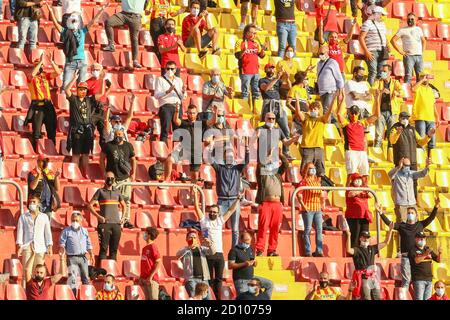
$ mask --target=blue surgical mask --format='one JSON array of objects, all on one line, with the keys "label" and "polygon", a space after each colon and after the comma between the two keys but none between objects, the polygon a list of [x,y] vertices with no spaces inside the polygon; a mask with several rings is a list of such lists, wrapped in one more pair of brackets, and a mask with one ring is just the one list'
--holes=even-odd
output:
[{"label": "blue surgical mask", "polygon": [[114,289],[114,285],[107,283],[105,283],[103,288],[104,288],[105,291],[112,291]]},{"label": "blue surgical mask", "polygon": [[216,84],[219,83],[220,79],[220,76],[218,75],[213,75],[211,78],[212,83]]},{"label": "blue surgical mask", "polygon": [[256,287],[254,286],[248,286],[248,292],[252,294],[255,294],[256,292]]},{"label": "blue surgical mask", "polygon": [[219,124],[225,124],[225,117],[223,116],[218,116],[218,119],[217,120]]},{"label": "blue surgical mask", "polygon": [[440,297],[444,295],[445,293],[445,289],[443,288],[437,288],[436,291],[436,295]]},{"label": "blue surgical mask", "polygon": [[426,241],[424,240],[419,240],[417,243],[419,247],[424,247],[426,245]]},{"label": "blue surgical mask", "polygon": [[415,214],[409,213],[407,215],[407,221],[411,221],[411,222],[415,221]]},{"label": "blue surgical mask", "polygon": [[250,244],[245,243],[241,243],[240,245],[242,249],[243,248],[245,250],[249,248],[250,248]]},{"label": "blue surgical mask", "polygon": [[316,172],[316,168],[309,168],[309,170],[308,170],[310,175],[316,175],[317,171]]},{"label": "blue surgical mask", "polygon": [[315,118],[319,117],[318,116],[318,112],[314,111],[311,111],[310,113],[310,117]]},{"label": "blue surgical mask", "polygon": [[382,79],[386,79],[388,76],[387,72],[382,72],[381,71],[380,76]]},{"label": "blue surgical mask", "polygon": [[402,170],[403,170],[404,173],[409,173],[410,171],[410,166],[403,166]]},{"label": "blue surgical mask", "polygon": [[147,241],[148,239],[148,234],[146,233],[144,233],[143,236],[144,241]]}]

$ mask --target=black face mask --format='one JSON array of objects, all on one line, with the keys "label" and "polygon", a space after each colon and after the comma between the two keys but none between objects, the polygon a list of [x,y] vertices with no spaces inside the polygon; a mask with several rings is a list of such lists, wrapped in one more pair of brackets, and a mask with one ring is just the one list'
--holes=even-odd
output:
[{"label": "black face mask", "polygon": [[364,76],[360,75],[356,75],[355,77],[355,81],[360,82],[364,80]]},{"label": "black face mask", "polygon": [[326,288],[328,286],[329,282],[330,281],[319,281],[320,287],[322,288]]},{"label": "black face mask", "polygon": [[117,136],[116,138],[115,136],[115,141],[116,143],[120,143],[124,141],[124,138],[121,136]]},{"label": "black face mask", "polygon": [[408,19],[407,22],[408,26],[414,26],[415,23],[414,19]]},{"label": "black face mask", "polygon": [[109,186],[113,185],[115,180],[115,178],[113,177],[107,177],[105,181],[106,185]]},{"label": "black face mask", "polygon": [[215,214],[209,214],[209,219],[212,220],[216,220],[217,219],[217,215]]},{"label": "black face mask", "polygon": [[44,68],[40,67],[39,72],[39,74],[43,73],[43,69]]},{"label": "black face mask", "polygon": [[34,278],[37,282],[40,282],[44,280],[44,278],[40,276],[35,275]]},{"label": "black face mask", "polygon": [[274,72],[272,71],[268,72],[266,72],[267,77],[270,78],[274,75]]},{"label": "black face mask", "polygon": [[173,27],[166,27],[166,31],[169,33],[174,33],[175,32],[175,28]]}]

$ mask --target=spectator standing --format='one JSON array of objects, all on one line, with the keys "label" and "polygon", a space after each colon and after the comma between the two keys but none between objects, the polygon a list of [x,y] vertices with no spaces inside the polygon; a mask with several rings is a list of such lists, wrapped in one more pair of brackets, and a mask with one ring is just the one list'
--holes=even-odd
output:
[{"label": "spectator standing", "polygon": [[40,0],[27,1],[23,0],[16,0],[16,6],[14,12],[14,18],[17,22],[19,39],[18,44],[18,48],[23,50],[28,37],[29,45],[30,49],[35,49],[37,40],[38,28],[39,21],[41,16],[41,11],[42,1]]},{"label": "spectator standing", "polygon": [[[394,224],[394,230],[398,231],[400,236],[401,270],[402,282],[401,286],[408,289],[411,281],[411,270],[410,261],[408,255],[411,249],[413,249],[415,245],[415,235],[423,231],[436,217],[440,204],[438,196],[435,200],[435,205],[430,215],[426,219],[419,221],[416,208],[412,206],[408,208],[405,221],[399,221]],[[381,208],[376,208],[381,218],[386,225],[390,225],[391,221],[382,212]]]},{"label": "spectator standing", "polygon": [[51,291],[54,285],[60,281],[64,277],[66,273],[66,260],[64,256],[60,255],[59,272],[51,277],[46,277],[47,273],[46,266],[43,264],[37,264],[34,269],[34,274],[33,278],[28,281],[26,285],[26,292],[27,300],[52,300],[53,295],[52,295]]},{"label": "spectator standing", "polygon": [[307,89],[308,85],[307,72],[301,71],[294,74],[294,81],[291,87],[288,92],[286,102],[286,107],[291,110],[292,114],[293,122],[293,130],[301,134],[302,134],[302,128],[301,121],[299,117],[296,112],[297,107],[301,112],[308,112],[309,110],[310,95]]},{"label": "spectator standing", "polygon": [[241,87],[242,99],[248,99],[251,86],[252,99],[255,100],[260,98],[261,94],[259,88],[259,58],[264,59],[267,47],[262,45],[257,41],[256,34],[256,25],[250,24],[245,26],[243,33],[243,41],[236,41],[235,51],[235,55],[239,63],[239,73],[241,81]]},{"label": "spectator standing", "polygon": [[[184,44],[187,48],[191,48],[195,47],[198,51],[199,58],[203,58],[208,52],[205,48],[211,43],[212,53],[214,55],[220,55],[220,47],[218,47],[218,41],[219,35],[217,27],[208,26],[210,23],[207,18],[208,12],[205,10],[200,13],[200,1],[194,0],[190,4],[190,14],[183,19],[182,26],[182,37]],[[206,29],[206,33],[202,32]]]},{"label": "spectator standing", "polygon": [[111,111],[108,107],[105,119],[110,119],[106,123],[105,131],[103,132],[105,143],[110,142],[114,140],[114,132],[117,130],[122,130],[124,133],[124,140],[129,143],[127,132],[134,115],[136,96],[132,92],[127,94],[126,98],[128,99],[129,103],[129,107],[128,111],[127,116],[124,122],[122,124],[122,118],[118,115],[110,115]]},{"label": "spectator standing", "polygon": [[[134,226],[130,223],[131,193],[131,186],[125,184],[135,180],[137,161],[136,161],[134,149],[132,144],[125,141],[124,136],[125,134],[123,130],[119,129],[114,132],[114,140],[105,144],[100,155],[100,168],[105,177],[107,172],[112,172],[115,178],[113,187],[115,187],[121,194],[126,204],[126,208],[122,217],[123,227],[132,229]],[[106,167],[105,164],[105,158],[106,160]]]},{"label": "spectator standing", "polygon": [[444,282],[442,280],[438,280],[435,284],[434,286],[435,292],[428,300],[449,300],[447,294],[445,294],[446,290],[446,286]]},{"label": "spectator standing", "polygon": [[[241,21],[239,28],[240,30],[244,30],[246,26],[246,23],[248,11],[250,6],[250,1],[251,3],[251,15],[249,20],[249,24],[253,24],[257,30],[262,30],[262,28],[258,26],[257,25],[257,19],[259,6],[261,2],[261,0],[242,0],[244,1],[239,1],[240,5]],[[238,1],[234,0],[234,1],[237,6],[238,2]]]},{"label": "spectator standing", "polygon": [[316,18],[317,26],[323,25],[323,36],[326,42],[327,41],[331,32],[339,32],[338,27],[337,14],[340,9],[342,0],[315,0],[316,14]]},{"label": "spectator standing", "polygon": [[[121,236],[121,225],[123,222],[120,213],[125,212],[126,206],[124,199],[121,193],[113,188],[115,181],[115,177],[113,172],[107,172],[104,186],[95,192],[90,202],[88,207],[91,213],[97,217],[98,223],[97,229],[100,245],[100,250],[98,258],[99,265],[103,259],[110,259],[117,260],[117,253]],[[93,206],[100,205],[100,213],[97,212]],[[109,254],[107,258],[108,246],[109,248]],[[121,208],[119,212],[119,204]]]},{"label": "spectator standing", "polygon": [[144,234],[144,238],[146,245],[142,250],[140,265],[141,265],[141,271],[140,276],[139,283],[143,288],[144,293],[147,300],[158,300],[159,292],[159,280],[158,271],[162,263],[162,259],[155,241],[158,237],[159,233],[156,227],[147,227]]},{"label": "spectator standing", "polygon": [[236,298],[236,300],[270,300],[270,298],[267,294],[266,292],[262,292],[261,290],[262,284],[259,278],[253,278],[248,281],[247,285],[248,287],[248,291],[240,293]]},{"label": "spectator standing", "polygon": [[[179,49],[186,53],[186,49],[180,36],[174,33],[176,32],[175,26],[176,24],[174,19],[170,18],[165,21],[165,31],[160,34],[157,39],[156,42],[160,56],[160,66],[166,66],[169,61],[175,62],[177,68],[175,74],[178,78],[180,75],[182,65],[180,64]],[[166,70],[163,68],[161,68],[161,76],[164,76]]]},{"label": "spectator standing", "polygon": [[[197,234],[195,231],[187,232],[186,239],[188,245],[178,251],[176,255],[177,258],[182,261],[183,267],[183,277],[185,280],[185,287],[188,292],[190,297],[193,297],[195,293],[195,288],[198,283],[205,283],[207,286],[210,279],[209,270],[206,255],[215,255],[215,248],[207,238],[203,238],[203,245],[199,243]],[[212,299],[208,289],[207,301]]]},{"label": "spectator standing", "polygon": [[36,266],[43,264],[46,253],[51,256],[53,255],[53,244],[52,235],[50,227],[50,222],[48,216],[40,211],[40,200],[38,196],[31,196],[28,202],[28,211],[20,215],[17,227],[17,238],[16,242],[17,246],[17,256],[22,258],[22,265],[24,268],[24,283],[28,283],[31,279],[32,273]]},{"label": "spectator standing", "polygon": [[381,96],[380,115],[375,124],[376,128],[375,147],[381,147],[384,136],[386,131],[387,140],[389,141],[389,133],[394,124],[398,121],[398,117],[403,104],[403,98],[404,94],[402,86],[399,80],[396,80],[392,75],[392,68],[388,63],[382,66],[381,78],[374,83],[373,89],[381,91]]},{"label": "spectator standing", "polygon": [[[326,272],[321,272],[319,275],[319,281],[315,281],[312,289],[305,298],[305,300],[350,300],[343,295],[339,287],[334,287],[330,286],[329,274]],[[349,288],[349,296],[351,296],[351,288]]]},{"label": "spectator standing", "polygon": [[[105,73],[102,65],[98,63],[94,63],[91,67],[91,77],[88,79],[86,81],[88,87],[87,92],[87,96],[95,96],[97,100],[103,103],[107,103],[107,97],[110,91],[110,87],[105,90],[106,86],[105,79]],[[105,142],[105,114],[104,110],[103,105],[97,105],[97,108],[92,109],[92,120],[93,124],[97,129],[100,136],[100,146]],[[108,112],[110,110],[108,107]]]},{"label": "spectator standing", "polygon": [[38,156],[37,165],[33,170],[28,173],[27,179],[28,191],[30,196],[37,196],[40,200],[41,212],[46,213],[51,222],[51,213],[59,207],[60,201],[58,194],[60,187],[60,182],[59,177],[61,173],[60,169],[54,172],[48,168],[49,160],[45,155],[42,154]]},{"label": "spectator standing", "polygon": [[[332,102],[337,91],[341,95],[343,95],[344,81],[340,69],[338,62],[334,59],[330,59],[329,54],[329,47],[325,45],[319,48],[319,58],[320,60],[317,66],[318,73],[317,78],[318,93],[323,107],[323,112],[327,113],[330,108],[332,108]],[[336,121],[332,115],[331,122],[335,122]]]},{"label": "spectator standing", "polygon": [[96,296],[96,300],[124,300],[124,296],[123,295],[116,286],[115,283],[115,279],[114,275],[108,273],[105,277],[105,281],[102,289],[97,292]]},{"label": "spectator standing", "polygon": [[361,27],[361,32],[359,36],[359,41],[361,46],[364,51],[366,57],[366,61],[369,70],[368,79],[369,84],[372,86],[376,78],[380,78],[381,69],[388,57],[390,48],[387,42],[386,33],[386,27],[384,23],[381,19],[383,15],[387,15],[387,12],[381,7],[376,6],[372,10],[372,14],[369,19],[364,22]]},{"label": "spectator standing", "polygon": [[214,292],[216,297],[220,297],[221,290],[222,286],[224,265],[223,244],[222,234],[223,232],[223,227],[228,220],[235,212],[240,202],[241,197],[239,194],[227,211],[222,214],[218,205],[210,206],[207,215],[201,210],[198,198],[198,193],[197,189],[193,188],[194,202],[195,211],[200,223],[200,224],[204,237],[208,239],[214,247],[215,254],[211,255],[207,255],[206,257],[209,269],[210,279],[210,284]]},{"label": "spectator standing", "polygon": [[221,73],[220,69],[213,68],[210,73],[210,81],[204,82],[202,90],[202,112],[212,112],[214,105],[219,109],[224,109],[224,104],[225,96],[232,99],[234,95],[233,89],[231,87],[227,87],[221,79]]},{"label": "spectator standing", "polygon": [[[81,223],[83,218],[80,211],[73,211],[71,217],[71,225],[62,231],[59,242],[60,248],[60,255],[67,254],[67,267],[78,269],[82,284],[89,284],[88,264],[95,265],[95,259],[92,250],[92,246],[88,231],[88,230],[81,226]],[[89,255],[89,261],[86,257],[87,252]]]},{"label": "spectator standing", "polygon": [[45,72],[43,66],[44,53],[40,58],[34,61],[34,67],[31,73],[28,77],[28,83],[31,99],[31,104],[29,108],[24,122],[24,126],[31,122],[32,124],[32,145],[35,152],[37,153],[37,140],[41,139],[42,136],[41,131],[42,124],[45,124],[48,139],[50,139],[56,147],[56,124],[57,120],[56,116],[56,112],[51,99],[50,88],[49,82],[60,75],[61,71],[52,59],[48,57],[52,65],[53,71],[52,73]]},{"label": "spectator standing", "polygon": [[275,12],[275,16],[277,24],[276,28],[278,40],[278,57],[285,57],[286,43],[292,48],[295,56],[296,41],[297,31],[297,27],[295,21],[295,5],[301,12],[301,2],[298,0],[274,0]]},{"label": "spectator standing", "polygon": [[228,265],[229,269],[233,270],[233,274],[232,274],[235,287],[238,295],[249,290],[248,284],[251,279],[256,278],[262,282],[260,287],[264,288],[269,298],[272,296],[273,284],[271,280],[261,277],[254,277],[254,269],[257,265],[253,249],[251,247],[251,243],[252,237],[248,231],[245,231],[240,234],[240,243],[231,249],[228,255]]},{"label": "spectator standing", "polygon": [[347,109],[353,106],[357,106],[360,111],[361,117],[363,119],[370,117],[369,109],[369,105],[372,100],[372,95],[370,91],[370,86],[368,82],[364,80],[364,74],[365,72],[363,66],[355,66],[353,69],[353,78],[347,81],[345,85],[346,103]]},{"label": "spectator standing", "polygon": [[352,278],[352,282],[356,282],[356,285],[352,293],[353,297],[360,298],[363,300],[381,300],[380,291],[380,284],[377,279],[376,276],[375,255],[377,255],[381,249],[387,246],[391,239],[394,224],[391,222],[385,241],[374,245],[370,245],[370,231],[365,231],[361,232],[359,237],[360,245],[355,247],[351,247],[351,233],[349,229],[346,230],[347,239],[346,243],[347,253],[352,256],[355,269]]},{"label": "spectator standing", "polygon": [[362,20],[363,22],[367,20],[370,16],[373,8],[377,6],[384,7],[385,7],[392,1],[390,0],[361,0],[363,1],[357,0],[350,0],[351,9],[352,15],[353,17],[357,17],[357,9],[361,10],[362,16]]},{"label": "spectator standing", "polygon": [[[174,114],[178,105],[181,106],[183,100],[186,96],[186,87],[183,83],[182,79],[176,76],[175,74],[177,67],[176,62],[172,61],[168,61],[165,67],[166,71],[164,75],[157,78],[155,84],[155,88],[154,97],[157,99],[160,106],[158,113],[161,123],[161,129],[160,140],[167,143],[168,136],[171,126]],[[177,110],[181,113],[181,107]]]},{"label": "spectator standing", "polygon": [[[412,88],[414,95],[412,114],[412,118],[415,122],[415,127],[419,135],[423,136],[436,128],[440,118],[438,112],[438,108],[435,107],[435,103],[436,99],[433,87],[430,83],[430,81],[433,77],[433,75],[421,73],[419,76],[419,80]],[[428,143],[428,152],[435,147],[436,137],[433,135]]]},{"label": "spectator standing", "polygon": [[412,281],[414,290],[414,300],[427,300],[431,298],[432,292],[432,281],[433,277],[432,270],[432,263],[433,261],[441,263],[443,249],[440,247],[437,255],[430,247],[426,245],[426,236],[424,232],[420,232],[415,235],[415,246],[410,250],[408,255],[410,260]]},{"label": "spectator standing", "polygon": [[[417,80],[423,68],[423,53],[426,47],[426,41],[422,29],[416,25],[416,15],[411,11],[407,16],[407,26],[400,28],[390,41],[394,49],[398,51],[403,57],[403,62],[405,71],[404,82],[406,83],[410,83],[412,78],[413,69]],[[400,38],[402,43],[402,48],[399,47],[397,42]]]},{"label": "spectator standing", "polygon": [[139,47],[138,41],[138,37],[141,26],[141,19],[145,4],[145,1],[139,0],[122,0],[122,11],[111,16],[105,23],[106,34],[108,39],[108,45],[101,50],[106,51],[115,52],[114,37],[114,28],[121,27],[125,25],[129,27],[130,35],[132,53],[133,67],[138,69],[143,67],[138,60],[138,51]]},{"label": "spectator standing", "polygon": [[[315,257],[323,257],[323,244],[322,225],[323,221],[322,216],[322,207],[324,207],[322,199],[322,190],[301,190],[298,195],[298,199],[301,206],[301,210],[304,227],[303,237],[305,256],[310,258],[311,254],[311,247],[310,236],[313,224],[314,224],[316,239],[316,251],[311,255]],[[300,186],[315,187],[321,187],[321,177],[317,175],[317,171],[313,163],[310,162],[306,164],[302,173],[303,179],[300,184]]]}]

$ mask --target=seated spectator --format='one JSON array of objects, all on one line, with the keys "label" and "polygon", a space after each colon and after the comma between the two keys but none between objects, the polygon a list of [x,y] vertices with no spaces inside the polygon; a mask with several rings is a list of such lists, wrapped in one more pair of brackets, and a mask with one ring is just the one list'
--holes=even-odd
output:
[{"label": "seated spectator", "polygon": [[253,278],[248,281],[247,285],[248,287],[248,291],[240,293],[236,298],[236,300],[270,300],[270,298],[266,292],[262,292],[261,290],[262,284],[260,279],[258,278]]},{"label": "seated spectator", "polygon": [[209,287],[207,284],[203,283],[197,283],[197,284],[195,287],[195,295],[188,299],[191,300],[207,300],[208,295],[209,291]]},{"label": "seated spectator", "polygon": [[[187,232],[186,239],[187,245],[178,251],[176,255],[177,259],[181,260],[183,265],[183,277],[185,281],[184,285],[190,297],[193,297],[195,293],[195,288],[198,283],[203,283],[207,285],[210,278],[209,269],[206,256],[215,254],[215,246],[205,237],[202,244],[199,243],[197,232],[193,231]],[[211,296],[208,290],[207,300],[211,300]]]},{"label": "seated spectator", "polygon": [[433,277],[432,270],[432,262],[434,261],[440,263],[442,259],[442,255],[443,251],[441,247],[439,247],[437,255],[429,246],[426,245],[426,236],[424,232],[420,232],[415,235],[415,246],[410,250],[408,255],[411,267],[411,273],[414,291],[414,300],[427,300],[431,298],[432,292],[432,281]]},{"label": "seated spectator", "polygon": [[129,142],[128,136],[127,132],[129,128],[134,115],[136,96],[132,93],[127,94],[126,98],[129,99],[129,107],[128,111],[127,116],[124,123],[122,123],[122,118],[118,115],[110,115],[112,109],[108,108],[107,110],[105,118],[110,120],[106,122],[104,134],[105,144],[114,140],[114,132],[117,130],[122,130],[124,133],[124,138],[126,142]]},{"label": "seated spectator", "polygon": [[[191,48],[195,47],[198,51],[199,58],[203,58],[208,52],[206,49],[211,42],[212,54],[215,55],[220,55],[220,49],[218,46],[218,41],[219,35],[217,27],[208,26],[210,23],[206,16],[209,14],[206,10],[200,12],[200,1],[194,0],[190,2],[190,14],[183,19],[182,26],[182,38],[186,48]],[[206,29],[206,33],[202,32]]]},{"label": "seated spectator", "polygon": [[447,294],[445,293],[446,291],[446,286],[443,280],[438,280],[435,284],[434,286],[435,292],[428,300],[449,300]]},{"label": "seated spectator", "polygon": [[162,263],[162,259],[155,241],[158,237],[159,233],[156,227],[146,227],[144,235],[144,239],[147,245],[142,249],[141,260],[140,262],[141,266],[140,270],[141,270],[140,276],[139,283],[143,288],[144,293],[147,300],[158,300],[159,294],[159,282],[158,270]]},{"label": "seated spectator", "polygon": [[336,287],[330,286],[329,274],[325,271],[320,273],[318,282],[317,279],[314,283],[313,288],[307,295],[304,300],[350,300],[352,290],[351,285],[349,289],[349,293],[347,297],[343,295],[340,287]]},{"label": "seated spectator", "polygon": [[232,87],[227,87],[221,79],[221,71],[218,69],[212,69],[210,73],[211,79],[203,84],[202,95],[202,112],[212,112],[213,105],[220,109],[224,109],[224,105],[225,95],[232,100],[234,93]]},{"label": "seated spectator", "polygon": [[60,200],[58,192],[60,188],[60,182],[59,178],[61,174],[61,170],[59,169],[55,172],[49,169],[48,165],[51,160],[42,154],[38,156],[37,165],[33,170],[28,173],[27,181],[29,196],[37,196],[40,200],[40,206],[41,204],[40,212],[46,213],[51,222],[51,218],[52,212],[59,208],[61,200]]},{"label": "seated spectator", "polygon": [[26,287],[26,292],[27,300],[52,300],[53,294],[52,290],[54,285],[60,281],[66,274],[66,259],[64,255],[60,255],[59,269],[58,273],[50,277],[46,277],[47,273],[46,265],[42,264],[37,264],[34,268],[34,274],[32,278],[27,282]]},{"label": "seated spectator", "polygon": [[[245,293],[249,290],[248,284],[251,279],[255,278],[254,273],[254,268],[257,264],[253,250],[251,247],[252,235],[247,231],[245,231],[240,234],[240,240],[239,244],[230,249],[228,256],[228,268],[234,271],[232,275],[237,294]],[[264,288],[269,298],[271,298],[273,287],[273,283],[271,280],[261,277],[257,277],[261,282],[260,288]]]},{"label": "seated spectator", "polygon": [[[176,24],[174,19],[170,18],[164,22],[165,28],[165,32],[161,33],[157,38],[156,42],[160,56],[160,65],[165,66],[170,61],[175,62],[177,68],[175,74],[179,78],[181,70],[182,64],[181,66],[178,50],[180,49],[184,52],[186,52],[186,49],[180,36],[175,34],[176,31],[175,26]],[[163,76],[166,70],[163,68],[161,68],[161,76]]]},{"label": "seated spectator", "polygon": [[108,273],[105,277],[105,281],[102,289],[97,292],[96,296],[96,300],[124,300],[124,296],[123,295],[115,285],[115,279],[114,275]]},{"label": "seated spectator", "polygon": [[355,66],[353,69],[353,78],[347,81],[344,88],[346,96],[346,104],[347,108],[354,106],[358,107],[360,111],[360,119],[367,119],[370,115],[369,111],[368,111],[370,103],[372,100],[372,96],[369,83],[364,80],[365,76],[365,72],[363,66]]}]

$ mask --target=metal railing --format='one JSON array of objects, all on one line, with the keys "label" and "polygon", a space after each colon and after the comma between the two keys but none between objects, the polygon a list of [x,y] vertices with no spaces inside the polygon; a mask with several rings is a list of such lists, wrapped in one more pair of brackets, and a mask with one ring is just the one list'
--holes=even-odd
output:
[{"label": "metal railing", "polygon": [[20,213],[21,214],[25,213],[24,212],[24,204],[23,206],[24,199],[23,192],[19,184],[16,182],[12,180],[4,180],[0,179],[0,184],[5,184],[14,185],[18,192],[19,197]]},{"label": "metal railing", "polygon": [[[366,191],[372,194],[377,205],[378,201],[375,191],[369,188],[342,187],[322,187],[306,186],[302,186],[296,188],[292,194],[291,199],[292,226],[292,256],[295,257],[297,256],[297,246],[296,223],[296,215],[295,217],[296,206],[295,205],[297,193],[302,190],[311,190],[332,191],[337,191],[341,190],[348,191]],[[380,241],[380,227],[379,216],[380,215],[376,214],[377,239],[377,243],[381,242]]]},{"label": "metal railing", "polygon": [[171,187],[183,189],[189,189],[193,187],[200,191],[201,197],[201,207],[203,212],[205,212],[206,205],[205,204],[205,195],[201,187],[196,184],[188,183],[179,183],[159,182],[119,182],[116,186],[116,188],[118,188],[125,185],[126,186],[136,187],[139,186],[148,186],[167,187]]}]

